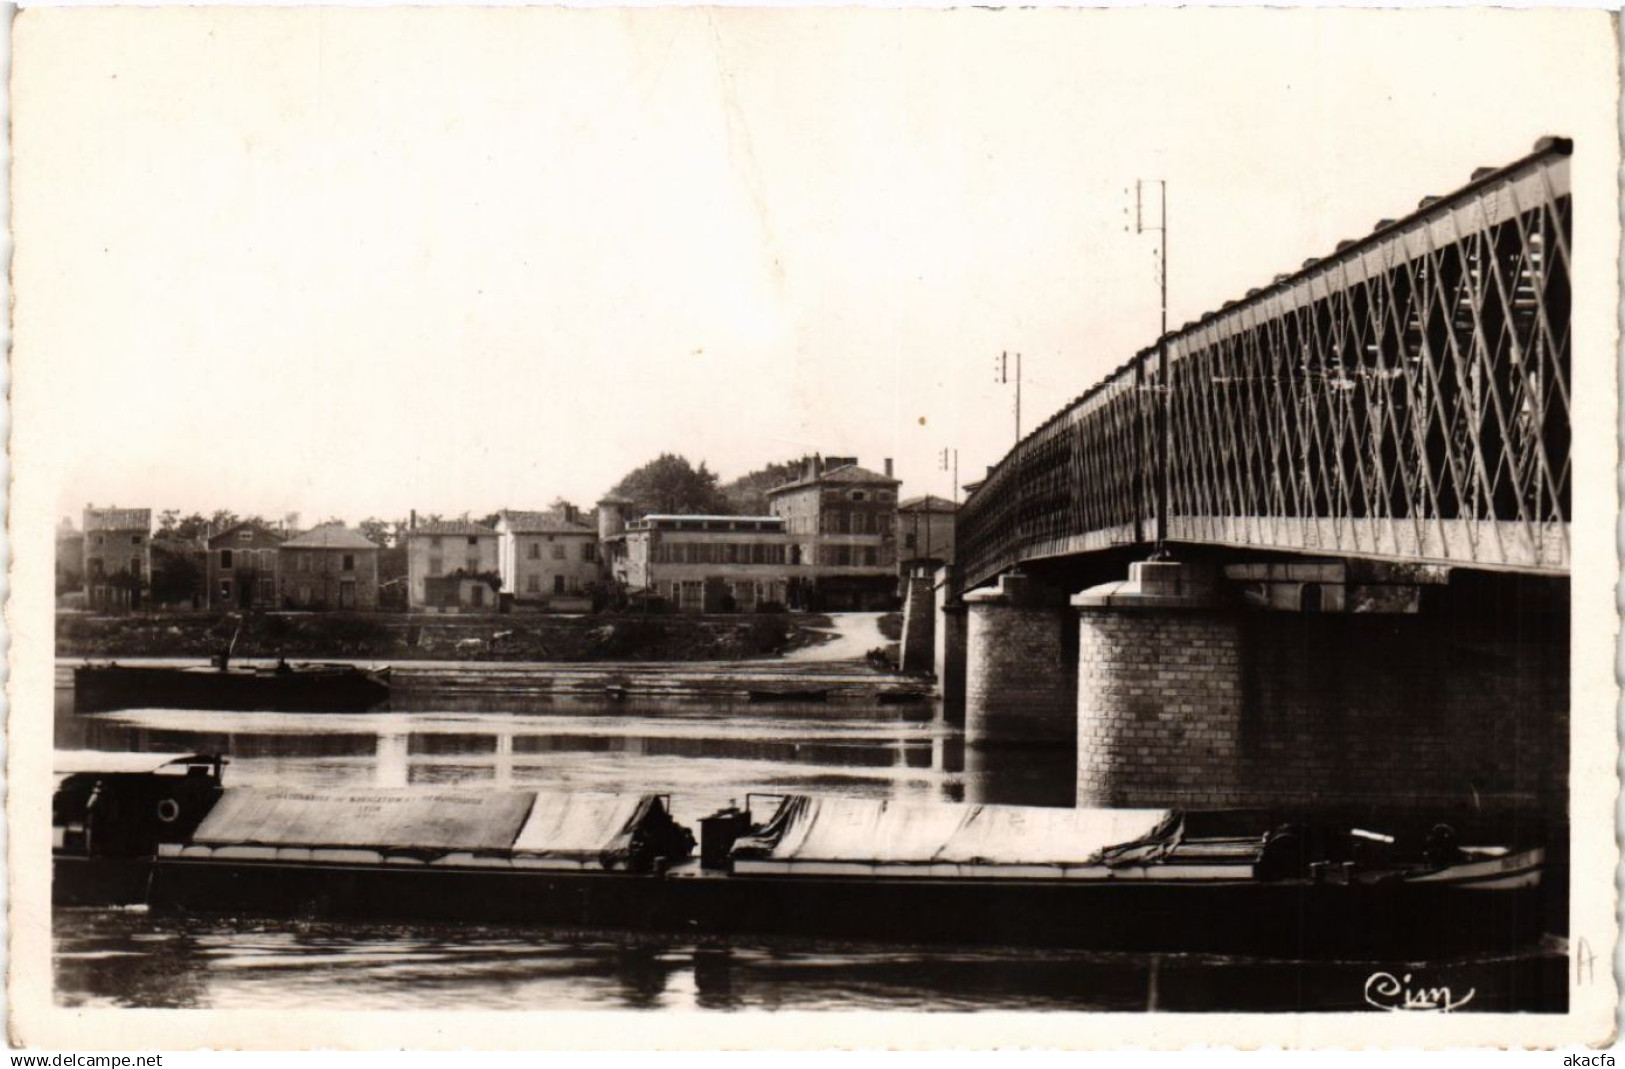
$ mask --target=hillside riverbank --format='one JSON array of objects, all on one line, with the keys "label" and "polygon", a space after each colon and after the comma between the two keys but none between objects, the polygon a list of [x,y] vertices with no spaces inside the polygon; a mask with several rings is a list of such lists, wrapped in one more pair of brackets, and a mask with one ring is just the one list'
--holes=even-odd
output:
[{"label": "hillside riverbank", "polygon": [[830,618],[811,614],[778,614],[711,616],[604,614],[571,617],[516,615],[323,614],[274,613],[238,616],[214,613],[99,615],[60,613],[55,624],[57,657],[208,657],[220,651],[243,625],[235,647],[235,656],[339,660],[545,662],[692,662],[773,658],[829,640]]}]

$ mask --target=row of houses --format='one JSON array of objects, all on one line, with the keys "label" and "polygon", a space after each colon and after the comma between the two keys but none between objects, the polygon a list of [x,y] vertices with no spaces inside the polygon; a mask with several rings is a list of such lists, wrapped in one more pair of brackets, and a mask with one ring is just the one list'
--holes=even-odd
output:
[{"label": "row of houses", "polygon": [[[747,612],[768,605],[829,610],[884,608],[895,600],[900,572],[952,561],[954,505],[932,495],[901,502],[889,459],[880,473],[864,468],[852,456],[806,459],[797,478],[767,492],[769,514],[757,516],[634,515],[631,501],[611,496],[600,500],[591,518],[570,507],[554,511],[503,510],[492,527],[467,521],[412,522],[405,533],[407,606],[417,612],[517,610],[587,611],[605,590],[691,612]],[[212,534],[206,541],[203,602],[210,609],[374,610],[380,605],[379,546],[348,527],[330,525],[292,536],[265,524],[246,522]],[[138,608],[151,566],[151,510],[86,507],[83,534],[84,586],[88,607],[105,610]]]}]

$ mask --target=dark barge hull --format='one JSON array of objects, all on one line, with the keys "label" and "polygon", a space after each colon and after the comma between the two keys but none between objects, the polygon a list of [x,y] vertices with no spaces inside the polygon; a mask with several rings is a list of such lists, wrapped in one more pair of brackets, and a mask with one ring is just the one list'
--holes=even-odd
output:
[{"label": "dark barge hull", "polygon": [[150,706],[238,711],[365,711],[389,697],[387,674],[348,666],[297,668],[284,672],[248,669],[209,670],[112,665],[82,667],[75,670],[75,709],[80,712],[97,712]]},{"label": "dark barge hull", "polygon": [[128,906],[147,903],[153,859],[138,857],[90,857],[68,854],[58,854],[53,859],[52,905]]},{"label": "dark barge hull", "polygon": [[1242,954],[1296,959],[1328,956],[1418,958],[1442,955],[1511,953],[1539,942],[1543,921],[1539,888],[1487,892],[1439,885],[1327,885],[1296,881],[1096,881],[680,875],[468,869],[417,864],[350,865],[175,859],[154,862],[148,900],[157,912],[529,924],[559,927],[614,928],[712,935],[767,934],[932,943],[1018,945],[1111,951]]}]

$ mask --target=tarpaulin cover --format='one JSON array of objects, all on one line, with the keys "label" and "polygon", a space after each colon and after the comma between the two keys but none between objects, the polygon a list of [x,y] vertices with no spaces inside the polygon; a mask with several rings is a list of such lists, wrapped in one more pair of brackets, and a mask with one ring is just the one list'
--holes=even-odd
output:
[{"label": "tarpaulin cover", "polygon": [[940,805],[882,800],[791,796],[758,834],[740,839],[734,846],[734,857],[797,861],[915,864],[935,863],[968,864],[1075,865],[1100,863],[1127,848],[1170,843],[1177,839],[1180,821],[1176,811],[1157,809],[1072,809],[982,805]]},{"label": "tarpaulin cover", "polygon": [[530,814],[512,846],[516,854],[587,859],[623,858],[630,853],[633,834],[657,803],[654,795],[573,794],[537,794]]},{"label": "tarpaulin cover", "polygon": [[531,809],[534,797],[531,792],[464,792],[411,789],[310,789],[228,788],[197,830],[192,841],[202,844],[263,844],[281,846],[356,846],[407,849],[504,850],[512,846]]},{"label": "tarpaulin cover", "polygon": [[201,755],[189,752],[160,753],[122,752],[110,752],[83,750],[56,750],[53,759],[53,771],[57,776],[85,773],[132,774],[151,773],[172,764],[208,760]]}]

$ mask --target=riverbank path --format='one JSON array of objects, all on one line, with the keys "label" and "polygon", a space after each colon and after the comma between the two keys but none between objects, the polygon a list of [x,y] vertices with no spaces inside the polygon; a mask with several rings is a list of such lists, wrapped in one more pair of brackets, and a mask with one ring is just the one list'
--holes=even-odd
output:
[{"label": "riverbank path", "polygon": [[831,629],[822,628],[810,629],[833,635],[828,641],[792,651],[783,657],[783,661],[801,663],[821,663],[843,661],[861,661],[870,650],[886,645],[888,641],[878,627],[882,613],[866,612],[828,613],[835,626]]}]

